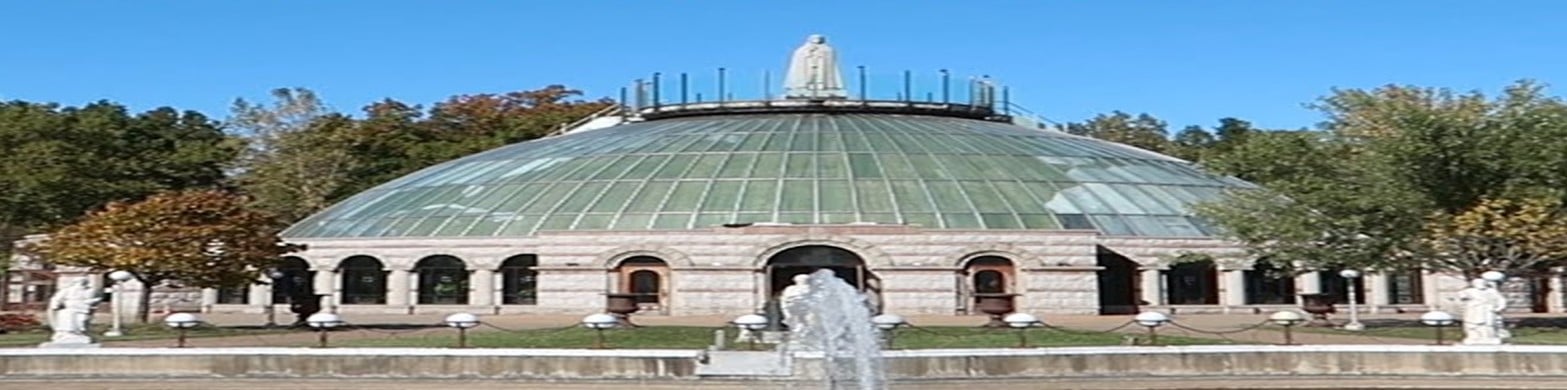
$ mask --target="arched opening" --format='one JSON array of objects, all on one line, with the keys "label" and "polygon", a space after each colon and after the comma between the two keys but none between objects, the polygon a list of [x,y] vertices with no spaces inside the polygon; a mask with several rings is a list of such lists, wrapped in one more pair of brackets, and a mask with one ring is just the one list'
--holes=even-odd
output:
[{"label": "arched opening", "polygon": [[[1337,268],[1329,270],[1324,270],[1317,272],[1321,293],[1326,294],[1337,304],[1348,304],[1351,281],[1343,277],[1340,273],[1342,269]],[[1365,276],[1363,272],[1360,277],[1353,278],[1353,286],[1355,293],[1355,304],[1365,304],[1366,299],[1365,288]]]},{"label": "arched opening", "polygon": [[1218,273],[1215,264],[1210,261],[1197,261],[1173,265],[1165,272],[1166,280],[1166,298],[1169,305],[1218,305]]},{"label": "arched opening", "polygon": [[642,311],[655,311],[667,314],[667,298],[668,294],[666,281],[670,271],[667,263],[661,259],[650,256],[635,256],[621,261],[614,270],[619,275],[618,293],[635,294],[634,300]]},{"label": "arched opening", "polygon": [[[998,256],[982,256],[971,259],[964,264],[962,271],[962,281],[959,293],[966,308],[976,307],[979,294],[1004,294],[1013,293],[1015,289],[1015,268],[1012,261],[1006,258]],[[974,312],[970,308],[965,311]]]},{"label": "arched opening", "polygon": [[369,256],[353,256],[343,261],[339,268],[342,280],[342,304],[351,305],[385,304],[387,297],[387,273],[381,261]]},{"label": "arched opening", "polygon": [[281,276],[272,280],[272,304],[291,304],[297,301],[302,301],[314,298],[314,286],[315,272],[309,269],[309,264],[302,258],[289,256],[282,258],[275,268],[276,273],[270,276]]},{"label": "arched opening", "polygon": [[1404,304],[1424,304],[1423,272],[1420,268],[1394,271],[1386,273],[1386,288],[1389,303],[1397,305]]},{"label": "arched opening", "polygon": [[465,268],[463,261],[455,257],[444,255],[425,257],[415,264],[414,270],[418,277],[418,285],[417,304],[440,304],[457,305],[468,304],[468,272]]},{"label": "arched opening", "polygon": [[868,271],[863,260],[855,253],[838,247],[816,245],[791,248],[777,253],[766,260],[763,271],[767,281],[767,295],[764,309],[772,320],[780,318],[781,309],[778,299],[783,289],[793,284],[793,276],[803,274],[807,274],[824,269],[831,270],[835,276],[868,295],[873,311],[879,312],[881,307],[879,281]]},{"label": "arched opening", "polygon": [[1269,262],[1259,261],[1254,264],[1252,269],[1244,271],[1243,275],[1245,287],[1245,304],[1294,304],[1296,300],[1295,276],[1283,272]]},{"label": "arched opening", "polygon": [[507,259],[501,264],[500,271],[502,279],[502,304],[511,305],[537,305],[537,282],[538,273],[535,269],[538,265],[537,255],[526,254],[513,256]]},{"label": "arched opening", "polygon": [[1140,265],[1127,257],[1104,247],[1097,247],[1096,264],[1102,268],[1096,274],[1099,299],[1100,315],[1134,314],[1139,311],[1139,306],[1149,304],[1140,300],[1141,290],[1141,274],[1139,270]]}]

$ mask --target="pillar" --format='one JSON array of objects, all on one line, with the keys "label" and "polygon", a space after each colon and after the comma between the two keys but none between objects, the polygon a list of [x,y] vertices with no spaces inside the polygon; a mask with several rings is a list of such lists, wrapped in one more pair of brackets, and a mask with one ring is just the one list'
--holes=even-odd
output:
[{"label": "pillar", "polygon": [[1314,294],[1322,292],[1320,280],[1316,272],[1308,272],[1296,276],[1296,285],[1299,294]]},{"label": "pillar", "polygon": [[340,275],[335,269],[315,269],[313,285],[314,294],[321,295],[323,300],[322,305],[323,311],[328,312],[336,312],[336,308],[341,305]]},{"label": "pillar", "polygon": [[1246,295],[1244,270],[1238,269],[1233,269],[1229,270],[1223,270],[1220,279],[1220,303],[1226,313],[1230,311],[1232,307],[1242,306],[1246,304]]},{"label": "pillar", "polygon": [[1563,292],[1564,285],[1562,276],[1559,270],[1553,272],[1549,277],[1548,283],[1549,293],[1546,297],[1548,312],[1554,312],[1558,313],[1564,311]]},{"label": "pillar", "polygon": [[469,300],[469,304],[473,306],[493,306],[495,303],[494,298],[496,289],[494,284],[496,271],[488,269],[476,269],[471,271],[469,278],[470,282]]},{"label": "pillar", "polygon": [[1163,283],[1163,279],[1160,270],[1155,268],[1144,268],[1140,270],[1140,299],[1148,306],[1159,306],[1164,304]]},{"label": "pillar", "polygon": [[248,290],[248,301],[249,305],[259,308],[265,308],[265,306],[273,304],[272,299],[272,294],[274,286],[270,280],[266,284],[260,283],[252,284]]},{"label": "pillar", "polygon": [[199,310],[203,313],[208,313],[212,312],[212,307],[218,303],[218,293],[217,289],[211,288],[205,288],[201,290],[201,294]]},{"label": "pillar", "polygon": [[1366,307],[1367,313],[1378,313],[1385,307],[1391,305],[1391,293],[1388,275],[1381,273],[1365,274],[1363,278]]},{"label": "pillar", "polygon": [[405,307],[410,304],[411,284],[411,271],[407,269],[397,269],[395,268],[390,270],[387,280],[387,292],[388,296],[386,301],[388,306],[399,307]]}]

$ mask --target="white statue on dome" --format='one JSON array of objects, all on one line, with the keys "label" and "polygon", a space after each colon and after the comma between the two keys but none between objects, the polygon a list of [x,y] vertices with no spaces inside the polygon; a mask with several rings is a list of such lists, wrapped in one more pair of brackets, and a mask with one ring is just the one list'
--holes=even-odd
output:
[{"label": "white statue on dome", "polygon": [[839,99],[847,97],[834,49],[827,45],[825,37],[817,34],[812,34],[804,45],[795,50],[791,59],[785,83],[785,98],[816,99]]}]

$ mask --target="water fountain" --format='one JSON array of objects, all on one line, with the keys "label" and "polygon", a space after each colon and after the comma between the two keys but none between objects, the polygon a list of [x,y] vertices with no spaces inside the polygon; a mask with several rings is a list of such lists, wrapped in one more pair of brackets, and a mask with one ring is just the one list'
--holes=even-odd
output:
[{"label": "water fountain", "polygon": [[806,281],[808,290],[799,296],[786,301],[787,324],[790,328],[790,341],[779,346],[789,352],[815,352],[821,354],[823,381],[827,389],[852,388],[863,390],[880,390],[885,388],[884,365],[881,354],[881,334],[872,321],[872,314],[867,298],[852,286],[837,277],[829,270],[817,270]]}]

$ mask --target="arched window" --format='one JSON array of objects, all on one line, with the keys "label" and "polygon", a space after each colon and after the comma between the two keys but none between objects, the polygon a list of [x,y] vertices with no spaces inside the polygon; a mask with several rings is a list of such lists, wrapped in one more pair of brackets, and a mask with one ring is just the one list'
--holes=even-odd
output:
[{"label": "arched window", "polygon": [[1390,304],[1424,304],[1424,291],[1422,283],[1422,269],[1413,269],[1390,272],[1386,274],[1387,290]]},{"label": "arched window", "polygon": [[975,293],[985,294],[990,293],[1006,293],[1005,282],[1005,278],[1000,271],[992,270],[983,270],[973,274]]},{"label": "arched window", "polygon": [[1251,270],[1244,271],[1245,289],[1245,304],[1292,304],[1296,302],[1295,279],[1292,275],[1285,274],[1266,261],[1258,261]]},{"label": "arched window", "polygon": [[537,255],[526,254],[513,256],[505,260],[500,267],[500,272],[502,276],[502,303],[510,305],[537,305],[537,281],[538,273],[535,269],[538,265]]},{"label": "arched window", "polygon": [[660,259],[649,256],[635,256],[622,261],[617,267],[621,280],[619,292],[636,294],[635,300],[640,305],[646,308],[660,310],[665,309],[664,296],[664,278],[669,271],[667,263]]},{"label": "arched window", "polygon": [[342,303],[346,305],[377,304],[385,304],[387,296],[386,283],[387,274],[382,263],[375,258],[367,256],[353,256],[343,261],[339,268],[342,279]]},{"label": "arched window", "polygon": [[1214,263],[1210,261],[1180,263],[1172,266],[1165,272],[1166,282],[1166,299],[1170,305],[1213,305],[1218,304],[1217,269]]},{"label": "arched window", "polygon": [[314,299],[314,281],[316,273],[310,270],[307,261],[297,257],[284,257],[275,268],[276,273],[269,276],[279,276],[272,280],[272,303],[277,304],[290,304],[298,300]]},{"label": "arched window", "polygon": [[468,304],[468,273],[461,260],[451,256],[439,255],[425,258],[416,263],[414,269],[418,276],[418,289],[417,304],[450,304],[457,305]]}]

